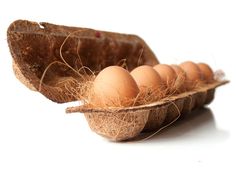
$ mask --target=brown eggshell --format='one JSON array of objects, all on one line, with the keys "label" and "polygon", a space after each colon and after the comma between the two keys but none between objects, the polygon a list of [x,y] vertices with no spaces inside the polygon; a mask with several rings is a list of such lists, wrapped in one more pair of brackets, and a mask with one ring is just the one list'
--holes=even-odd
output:
[{"label": "brown eggshell", "polygon": [[133,77],[140,89],[148,89],[153,90],[160,89],[162,87],[162,83],[163,85],[160,75],[150,66],[144,65],[136,68],[130,73],[132,77]]},{"label": "brown eggshell", "polygon": [[162,80],[166,86],[168,90],[168,92],[173,92],[175,90],[174,85],[177,78],[177,75],[173,68],[168,65],[164,64],[157,64],[159,65],[155,65],[154,68],[158,73],[160,76]]},{"label": "brown eggshell", "polygon": [[138,86],[135,81],[132,77],[129,72],[121,67],[117,66],[109,66],[101,71],[97,76],[94,81],[94,98],[95,104],[103,107],[110,106],[131,106],[133,103],[139,92],[139,90]]},{"label": "brown eggshell", "polygon": [[203,75],[204,80],[206,83],[210,83],[214,81],[214,74],[211,68],[208,64],[204,63],[198,63],[198,67],[199,67]]},{"label": "brown eggshell", "polygon": [[196,85],[202,81],[203,80],[203,76],[201,71],[197,64],[191,61],[187,61],[185,62],[184,62],[179,65],[185,72],[187,77],[186,82],[186,87],[189,91],[190,90],[196,87]]}]

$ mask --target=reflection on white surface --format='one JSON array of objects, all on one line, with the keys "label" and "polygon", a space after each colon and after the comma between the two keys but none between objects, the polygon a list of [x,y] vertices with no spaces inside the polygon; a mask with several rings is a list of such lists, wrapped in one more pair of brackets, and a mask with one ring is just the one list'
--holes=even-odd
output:
[{"label": "reflection on white surface", "polygon": [[212,143],[226,140],[229,136],[229,134],[227,131],[221,130],[217,128],[213,113],[212,112],[209,108],[203,108],[194,111],[184,117],[182,117],[170,126],[163,130],[161,132],[147,140],[149,142],[159,142],[157,143],[166,142],[174,143],[177,141],[184,141],[188,143],[196,142],[200,140],[201,142],[208,141]]}]

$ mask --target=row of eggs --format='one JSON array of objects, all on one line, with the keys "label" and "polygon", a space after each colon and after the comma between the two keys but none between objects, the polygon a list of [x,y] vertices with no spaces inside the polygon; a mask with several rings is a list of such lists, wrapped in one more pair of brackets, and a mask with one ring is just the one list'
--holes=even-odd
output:
[{"label": "row of eggs", "polygon": [[187,61],[178,65],[174,65],[160,64],[153,66],[143,65],[136,68],[129,72],[125,69],[119,66],[110,66],[103,69],[96,77],[93,83],[93,97],[92,101],[94,105],[104,107],[109,107],[118,106],[122,107],[127,106],[132,106],[139,95],[143,93],[153,93],[157,94],[162,92],[166,94],[174,94],[192,90],[196,87],[198,83],[205,84],[210,83],[214,81],[214,75],[212,70],[208,64],[202,63],[197,64],[191,61]]}]

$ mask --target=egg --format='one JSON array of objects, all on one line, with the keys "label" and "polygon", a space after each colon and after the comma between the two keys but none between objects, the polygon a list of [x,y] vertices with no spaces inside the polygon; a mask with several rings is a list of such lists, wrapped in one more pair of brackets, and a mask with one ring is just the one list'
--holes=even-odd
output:
[{"label": "egg", "polygon": [[184,92],[186,88],[185,89],[186,74],[184,70],[180,67],[177,65],[171,65],[172,69],[173,68],[177,75],[177,78],[175,83],[176,91],[179,93]]},{"label": "egg", "polygon": [[133,104],[135,99],[139,93],[139,90],[138,86],[133,78],[128,71],[121,67],[117,66],[109,66],[102,70],[96,77],[93,84],[93,89],[94,93],[93,103],[97,106],[105,107],[124,106],[130,106]]},{"label": "egg", "polygon": [[173,87],[175,83],[177,76],[177,75],[173,68],[168,65],[164,64],[157,64],[159,65],[155,65],[154,68],[157,71],[161,78],[168,90],[172,92],[173,91]]},{"label": "egg", "polygon": [[144,91],[148,91],[153,92],[158,90],[160,91],[163,85],[161,78],[157,72],[150,66],[146,65],[142,65],[144,66],[140,66],[131,71],[131,76],[133,77],[137,84],[140,90]]},{"label": "egg", "polygon": [[185,61],[187,62],[184,62],[179,65],[185,72],[187,77],[186,80],[186,84],[185,84],[187,89],[190,90],[194,88],[197,84],[202,82],[203,78],[203,77],[202,73],[200,69],[196,63],[189,61]]},{"label": "egg", "polygon": [[204,63],[198,63],[198,67],[199,67],[203,75],[204,80],[206,83],[210,83],[210,82],[214,81],[214,74],[211,68],[208,64]]}]

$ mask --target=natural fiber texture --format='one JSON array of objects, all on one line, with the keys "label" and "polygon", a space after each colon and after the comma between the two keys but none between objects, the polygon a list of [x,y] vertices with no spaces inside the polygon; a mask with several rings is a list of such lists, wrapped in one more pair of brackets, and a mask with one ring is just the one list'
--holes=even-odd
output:
[{"label": "natural fiber texture", "polygon": [[136,67],[142,65],[154,65],[158,64],[158,60],[145,42],[139,36],[100,31],[84,28],[60,26],[47,23],[39,23],[23,20],[19,20],[12,23],[9,27],[7,33],[7,38],[9,46],[13,59],[13,69],[16,76],[21,82],[31,89],[41,93],[53,101],[61,103],[77,100],[81,100],[85,103],[83,106],[68,108],[66,112],[80,112],[84,113],[91,129],[97,133],[114,141],[120,141],[134,138],[142,132],[157,132],[168,126],[175,121],[182,115],[186,114],[211,102],[214,98],[215,88],[228,82],[226,81],[217,81],[223,73],[219,71],[215,78],[216,82],[209,84],[203,84],[197,81],[193,91],[185,90],[180,88],[184,81],[181,77],[177,78],[176,82],[169,86],[163,91],[163,95],[159,95],[160,91],[140,94],[135,100],[138,106],[126,107],[109,107],[103,108],[93,104],[91,101],[91,83],[95,74],[104,68],[111,65],[121,65],[130,71]]},{"label": "natural fiber texture", "polygon": [[[70,27],[45,23],[38,23],[25,20],[17,20],[10,25],[7,32],[7,39],[12,56],[16,67],[14,68],[17,78],[28,87],[38,91],[53,101],[61,103],[77,100],[78,99],[65,89],[65,85],[61,84],[58,85],[62,78],[73,78],[82,83],[84,73],[76,72],[82,67],[87,66],[95,73],[108,66],[121,64],[125,60],[127,69],[130,70],[140,65],[153,65],[158,64],[158,60],[145,42],[139,36],[100,31],[91,29],[75,27]],[[43,84],[40,83],[42,76],[49,65],[51,65],[44,77]]]},{"label": "natural fiber texture", "polygon": [[207,90],[207,92],[206,99],[204,104],[209,104],[213,101],[215,93],[215,89],[211,89]]},{"label": "natural fiber texture", "polygon": [[207,96],[207,91],[200,91],[194,94],[195,100],[194,110],[195,109],[196,109],[203,106],[206,100]]},{"label": "natural fiber texture", "polygon": [[133,111],[131,110],[127,112],[122,112],[118,113],[114,112],[101,112],[89,113],[85,113],[85,116],[91,129],[97,133],[101,135],[110,139],[110,140],[119,141],[127,139],[129,139],[138,135],[143,129],[148,119],[149,111],[147,110],[140,110]]},{"label": "natural fiber texture", "polygon": [[177,99],[170,103],[170,105],[168,107],[167,114],[165,118],[165,121],[162,123],[165,125],[170,123],[171,122],[177,117],[181,114],[184,104],[185,98],[179,98],[181,99]]},{"label": "natural fiber texture", "polygon": [[35,87],[31,84],[29,80],[25,78],[25,77],[22,73],[19,67],[14,61],[13,59],[12,68],[13,66],[13,71],[17,79],[21,82],[27,87],[31,90],[34,91],[36,91]]},{"label": "natural fiber texture", "polygon": [[162,124],[165,120],[167,114],[168,106],[164,106],[160,108],[155,108],[150,110],[149,113],[148,120],[143,130],[141,131],[147,132],[151,132],[156,130],[160,128]]},{"label": "natural fiber texture", "polygon": [[120,108],[115,107],[111,108],[93,108],[89,105],[85,105],[76,107],[66,108],[68,113],[76,112],[80,112],[85,113],[87,119],[91,129],[97,133],[109,139],[114,141],[118,141],[125,140],[133,138],[137,136],[142,132],[146,132],[157,131],[164,126],[168,125],[182,115],[190,112],[194,109],[204,106],[204,104],[209,104],[213,100],[214,94],[214,90],[219,86],[227,83],[228,81],[213,82],[215,83],[205,85],[205,86],[193,91],[185,92],[171,97],[165,98],[159,101],[150,104],[130,107]]}]

